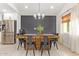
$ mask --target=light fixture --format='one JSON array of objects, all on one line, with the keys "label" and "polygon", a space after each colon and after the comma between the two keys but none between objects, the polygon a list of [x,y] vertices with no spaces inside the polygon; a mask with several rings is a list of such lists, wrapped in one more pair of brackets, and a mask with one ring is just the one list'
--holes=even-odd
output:
[{"label": "light fixture", "polygon": [[25,6],[26,10],[28,7],[29,6]]},{"label": "light fixture", "polygon": [[54,7],[52,6],[50,6],[50,9],[54,9]]},{"label": "light fixture", "polygon": [[39,8],[38,9],[38,13],[36,14],[34,14],[34,18],[37,19],[42,19],[46,16],[45,15],[44,13],[41,13],[40,6],[40,2],[38,6]]},{"label": "light fixture", "polygon": [[7,10],[5,9],[2,10],[3,12],[7,12]]}]

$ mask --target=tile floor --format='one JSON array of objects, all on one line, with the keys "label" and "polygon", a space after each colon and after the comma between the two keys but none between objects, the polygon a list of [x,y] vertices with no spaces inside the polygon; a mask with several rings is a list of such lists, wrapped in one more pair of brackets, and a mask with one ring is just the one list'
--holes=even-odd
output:
[{"label": "tile floor", "polygon": [[[26,54],[24,48],[20,47],[18,51],[17,48],[17,44],[11,45],[4,45],[0,44],[0,56],[25,56]],[[67,48],[62,45],[58,44],[59,48],[58,51],[53,45],[50,52],[51,57],[52,56],[78,56],[79,54],[73,53]],[[35,56],[41,56],[41,54],[39,50],[35,50]],[[29,51],[27,56],[33,56],[33,55],[32,51]],[[48,56],[48,52],[46,51],[44,51],[43,54],[43,56]]]}]

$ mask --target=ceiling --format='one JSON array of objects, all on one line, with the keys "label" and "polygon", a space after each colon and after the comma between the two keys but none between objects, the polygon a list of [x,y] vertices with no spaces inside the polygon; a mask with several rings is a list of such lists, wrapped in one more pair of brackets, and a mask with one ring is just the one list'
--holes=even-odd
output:
[{"label": "ceiling", "polygon": [[[57,4],[56,3],[42,3],[40,4],[40,8],[39,8],[39,3],[15,3],[13,4],[21,13],[20,14],[22,14],[22,15],[32,15],[38,13],[39,11],[40,13],[44,13],[45,15],[55,15],[58,14],[64,6],[65,5],[64,3],[57,3]],[[54,7],[54,9],[50,9],[50,6],[53,6]],[[27,9],[25,7],[27,5],[28,7]],[[40,9],[40,10],[39,10]]]},{"label": "ceiling", "polygon": [[10,7],[7,3],[0,3],[0,13],[3,13],[3,10],[8,10],[6,11],[10,13],[11,12],[15,12],[15,10]]},{"label": "ceiling", "polygon": [[[57,15],[62,9],[66,5],[66,3],[40,3],[40,8],[39,8],[39,3],[0,3],[0,12],[4,12],[2,11],[3,9],[7,9],[7,12],[16,12],[19,13],[20,15],[32,15],[35,14],[39,12],[45,14],[45,15]],[[54,8],[52,9],[50,8],[52,5]],[[25,6],[28,6],[28,8],[25,8]],[[40,10],[39,10],[40,9]]]}]

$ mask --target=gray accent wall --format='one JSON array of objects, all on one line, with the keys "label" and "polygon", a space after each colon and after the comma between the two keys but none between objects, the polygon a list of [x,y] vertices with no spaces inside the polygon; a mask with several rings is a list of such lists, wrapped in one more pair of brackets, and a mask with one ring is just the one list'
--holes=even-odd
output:
[{"label": "gray accent wall", "polygon": [[45,16],[44,19],[39,19],[41,20],[37,19],[36,19],[32,16],[28,16],[22,15],[21,18],[21,28],[25,29],[25,32],[29,34],[36,34],[38,32],[34,30],[34,26],[35,28],[38,24],[42,24],[42,25],[44,28],[44,33],[47,34],[55,34],[56,32],[56,16]]}]

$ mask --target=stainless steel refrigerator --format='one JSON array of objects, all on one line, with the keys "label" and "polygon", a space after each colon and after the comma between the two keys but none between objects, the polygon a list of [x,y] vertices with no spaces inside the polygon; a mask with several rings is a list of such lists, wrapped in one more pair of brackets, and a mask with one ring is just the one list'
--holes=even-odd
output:
[{"label": "stainless steel refrigerator", "polygon": [[2,39],[1,37],[1,43],[4,44],[14,44],[16,41],[16,20],[3,20],[4,27],[3,25],[2,29],[3,27],[1,34]]}]

